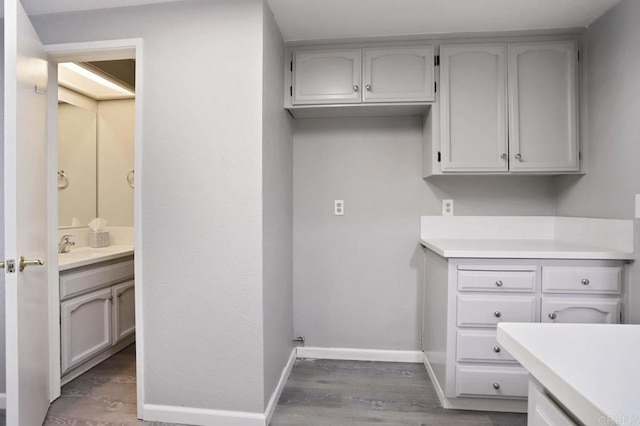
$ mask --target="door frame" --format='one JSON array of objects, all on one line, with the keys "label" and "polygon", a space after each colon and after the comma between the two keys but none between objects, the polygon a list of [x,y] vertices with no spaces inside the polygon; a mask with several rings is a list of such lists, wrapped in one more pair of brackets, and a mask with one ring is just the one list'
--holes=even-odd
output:
[{"label": "door frame", "polygon": [[48,240],[49,244],[47,255],[49,291],[50,357],[49,393],[51,402],[61,396],[60,363],[60,313],[58,251],[58,190],[57,186],[58,140],[57,130],[58,110],[58,77],[57,66],[59,62],[131,59],[136,59],[135,79],[136,83],[135,103],[134,168],[137,172],[134,190],[134,256],[135,290],[136,350],[137,408],[137,418],[142,418],[144,402],[144,359],[143,276],[142,261],[143,257],[142,232],[142,189],[144,185],[143,176],[143,137],[144,71],[143,38],[44,45],[49,58],[48,125],[48,150],[47,154],[48,174],[47,190],[49,210],[47,216]]}]

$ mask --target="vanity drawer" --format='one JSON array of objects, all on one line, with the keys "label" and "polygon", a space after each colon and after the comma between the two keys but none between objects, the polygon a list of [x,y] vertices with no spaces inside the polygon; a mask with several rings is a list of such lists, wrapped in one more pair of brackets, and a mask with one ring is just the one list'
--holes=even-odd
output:
[{"label": "vanity drawer", "polygon": [[92,289],[114,284],[131,279],[134,275],[134,260],[127,261],[109,264],[102,266],[79,270],[66,273],[60,275],[60,299],[64,300],[69,298],[86,292]]},{"label": "vanity drawer", "polygon": [[491,291],[514,292],[531,292],[535,290],[536,277],[535,270],[528,271],[488,270],[458,270],[457,276],[458,280],[458,289],[461,291]]},{"label": "vanity drawer", "polygon": [[492,296],[457,295],[457,325],[463,327],[495,327],[498,322],[536,322],[536,300],[534,296]]},{"label": "vanity drawer", "polygon": [[496,336],[496,331],[492,330],[457,330],[457,344],[456,357],[457,361],[466,362],[501,362],[516,363],[517,361],[497,343]]},{"label": "vanity drawer", "polygon": [[571,267],[550,266],[542,268],[542,288],[543,292],[552,293],[561,293],[574,292],[600,294],[619,294],[621,290],[622,267],[618,266],[609,267],[605,266],[598,267],[578,266]]},{"label": "vanity drawer", "polygon": [[526,398],[528,393],[528,373],[524,368],[516,366],[488,366],[458,365],[456,368],[455,391],[456,396],[461,397],[487,397],[510,398]]}]

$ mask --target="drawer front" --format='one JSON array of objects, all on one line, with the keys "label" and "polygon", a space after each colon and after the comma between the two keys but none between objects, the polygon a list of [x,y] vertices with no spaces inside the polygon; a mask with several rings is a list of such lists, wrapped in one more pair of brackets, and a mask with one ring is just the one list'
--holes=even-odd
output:
[{"label": "drawer front", "polygon": [[61,300],[86,292],[92,289],[121,282],[130,279],[134,276],[134,260],[121,262],[76,272],[66,273],[60,276],[60,294]]},{"label": "drawer front", "polygon": [[479,291],[530,292],[534,291],[536,279],[535,271],[497,271],[475,270],[459,270],[457,275],[458,277],[458,289],[461,291]]},{"label": "drawer front", "polygon": [[468,362],[499,362],[516,363],[515,359],[497,343],[496,336],[496,331],[490,330],[457,330],[457,348],[456,353],[457,357],[457,361]]},{"label": "drawer front", "polygon": [[528,414],[527,423],[530,426],[577,426],[558,405],[557,405],[540,389],[532,383],[530,383],[529,390]]},{"label": "drawer front", "polygon": [[622,267],[542,267],[542,288],[543,292],[554,293],[573,292],[603,294],[620,294],[621,288]]},{"label": "drawer front", "polygon": [[523,367],[507,366],[502,367],[463,365],[456,366],[456,396],[461,397],[487,397],[510,398],[526,398],[528,391],[528,373]]},{"label": "drawer front", "polygon": [[583,298],[561,298],[543,297],[541,307],[541,322],[556,323],[585,323],[608,324],[615,324],[620,322],[620,301],[616,298],[609,299]]},{"label": "drawer front", "polygon": [[534,296],[484,296],[458,295],[457,304],[457,325],[463,327],[495,327],[498,322],[536,322],[536,300]]}]

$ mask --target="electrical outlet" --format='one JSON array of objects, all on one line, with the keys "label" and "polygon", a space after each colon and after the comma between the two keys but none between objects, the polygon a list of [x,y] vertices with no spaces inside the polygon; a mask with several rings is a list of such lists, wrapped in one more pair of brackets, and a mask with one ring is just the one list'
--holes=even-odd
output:
[{"label": "electrical outlet", "polygon": [[337,216],[344,215],[344,201],[342,200],[334,200],[334,215],[339,215]]},{"label": "electrical outlet", "polygon": [[446,199],[442,201],[442,215],[445,216],[453,216],[454,214],[454,200],[450,199]]}]

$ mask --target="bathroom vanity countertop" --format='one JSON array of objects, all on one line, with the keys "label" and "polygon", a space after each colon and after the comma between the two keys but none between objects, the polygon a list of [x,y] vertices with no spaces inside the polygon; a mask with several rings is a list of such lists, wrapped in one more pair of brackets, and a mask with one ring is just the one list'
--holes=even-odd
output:
[{"label": "bathroom vanity countertop", "polygon": [[116,259],[122,257],[134,255],[134,247],[130,245],[112,245],[107,247],[99,248],[82,247],[74,248],[68,253],[59,254],[59,271],[63,271],[100,262]]},{"label": "bathroom vanity countertop", "polygon": [[639,389],[640,367],[637,356],[640,351],[640,325],[586,324],[552,324],[502,323],[497,325],[497,341],[507,351],[570,412],[586,425],[640,425]]},{"label": "bathroom vanity countertop", "polygon": [[595,259],[618,260],[632,260],[636,258],[634,253],[575,242],[569,242],[550,239],[493,239],[489,238],[467,239],[423,239],[419,240],[423,246],[445,258],[489,258],[552,259]]}]

